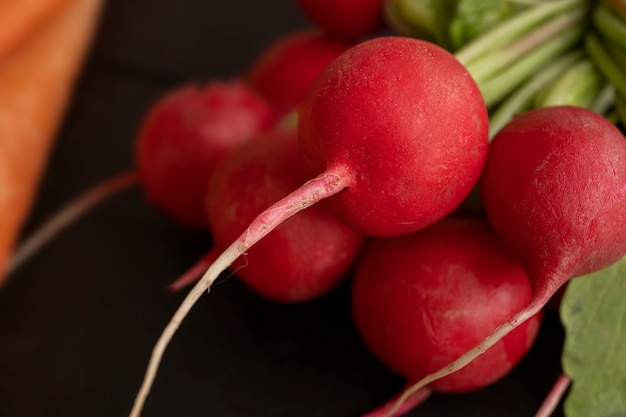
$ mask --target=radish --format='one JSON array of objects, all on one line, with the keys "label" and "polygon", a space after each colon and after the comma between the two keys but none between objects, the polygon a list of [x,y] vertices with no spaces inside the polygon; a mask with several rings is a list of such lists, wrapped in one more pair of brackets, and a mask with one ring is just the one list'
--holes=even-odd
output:
[{"label": "radish", "polygon": [[136,169],[105,180],[68,204],[35,232],[22,242],[12,256],[9,271],[13,272],[49,240],[87,211],[111,195],[142,184],[148,200],[183,225],[196,228],[207,228],[203,201],[208,181],[214,167],[220,159],[234,147],[275,125],[281,113],[239,80],[227,81],[214,81],[203,87],[193,84],[184,85],[170,91],[156,102],[148,111],[139,130],[135,145]]},{"label": "radish", "polygon": [[244,79],[254,90],[281,109],[289,111],[295,108],[304,98],[311,85],[324,68],[333,60],[346,50],[354,45],[354,42],[331,36],[316,28],[314,29],[305,29],[289,33],[270,44],[252,64]]},{"label": "radish", "polygon": [[462,368],[499,341],[504,336],[536,314],[569,279],[604,268],[626,254],[626,139],[616,126],[601,116],[589,110],[571,106],[556,106],[535,109],[516,117],[495,136],[480,184],[483,204],[488,218],[503,242],[521,261],[529,277],[533,292],[530,303],[497,327],[493,333],[458,359],[414,384],[398,401],[398,405],[413,392]]},{"label": "radish", "polygon": [[344,53],[328,66],[312,86],[299,112],[298,132],[307,160],[308,172],[317,172],[317,176],[261,213],[235,241],[221,254],[187,296],[155,345],[144,380],[131,411],[131,417],[139,415],[165,349],[180,323],[195,303],[222,271],[278,225],[298,212],[326,198],[334,196],[332,206],[348,225],[365,234],[376,236],[389,236],[413,232],[434,223],[450,212],[468,195],[478,178],[485,162],[488,145],[488,115],[479,90],[472,78],[452,54],[429,42],[411,38],[390,36],[376,38],[360,43]]},{"label": "radish", "polygon": [[[342,224],[320,205],[311,207],[281,225],[247,252],[244,260],[239,260],[232,266],[239,278],[256,292],[269,299],[281,302],[298,302],[310,300],[326,293],[342,280],[358,253],[364,240],[362,235]],[[235,149],[218,164],[207,194],[207,209],[209,224],[214,240],[214,248],[200,261],[203,265],[213,254],[222,250],[242,233],[255,216],[272,203],[283,197],[306,180],[301,168],[296,129],[283,129],[273,130]],[[184,281],[173,286],[179,287]]]},{"label": "radish", "polygon": [[[369,242],[356,269],[352,290],[352,308],[355,324],[365,344],[375,356],[391,369],[405,377],[408,382],[414,382],[451,361],[483,339],[494,327],[527,304],[531,298],[531,289],[527,276],[519,262],[506,250],[485,219],[475,218],[450,217],[416,233],[387,239],[376,239]],[[435,392],[464,392],[484,387],[503,377],[520,361],[535,340],[540,325],[541,313],[538,313],[499,342],[490,350],[463,370],[431,383],[427,388]],[[367,414],[373,417],[381,414]]]},{"label": "radish", "polygon": [[330,33],[339,36],[349,38],[359,38],[373,33],[386,27],[383,17],[383,8],[384,0],[295,0],[307,17]]},{"label": "radish", "polygon": [[159,100],[147,115],[140,129],[135,150],[137,169],[148,200],[185,226],[206,228],[206,217],[203,203],[208,181],[215,166],[222,157],[235,147],[274,125],[278,118],[278,112],[266,101],[250,90],[243,82],[235,80],[227,82],[212,82],[205,86],[187,85],[175,89]]}]

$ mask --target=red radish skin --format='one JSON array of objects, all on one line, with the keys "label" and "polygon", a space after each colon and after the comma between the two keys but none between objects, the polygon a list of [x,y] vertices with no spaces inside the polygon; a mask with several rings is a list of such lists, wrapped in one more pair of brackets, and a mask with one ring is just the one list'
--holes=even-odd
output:
[{"label": "red radish skin", "polygon": [[347,38],[360,38],[381,30],[386,26],[383,17],[383,8],[384,0],[297,0],[297,3],[308,18],[331,34]]},{"label": "red radish skin", "polygon": [[267,47],[252,64],[250,69],[244,78],[254,90],[281,109],[285,111],[290,111],[303,101],[309,88],[325,67],[342,53],[354,45],[354,42],[334,37],[327,34],[318,29],[306,29],[290,33],[278,39]]},{"label": "red radish skin", "polygon": [[[451,217],[416,233],[387,239],[374,239],[367,244],[356,270],[352,290],[352,308],[355,324],[365,344],[375,356],[393,371],[405,377],[410,384],[445,365],[479,342],[500,323],[528,304],[531,298],[531,286],[521,265],[505,248],[485,219]],[[462,370],[433,382],[427,387],[435,392],[465,392],[485,387],[506,375],[525,355],[536,338],[541,319],[541,312],[510,333],[487,352]]]},{"label": "red radish skin", "polygon": [[[257,293],[274,301],[289,303],[307,301],[327,293],[343,279],[357,256],[364,241],[364,236],[341,223],[319,204],[308,209],[278,227],[247,252],[244,259],[238,259],[232,266],[238,277]],[[284,197],[306,180],[301,167],[296,129],[275,129],[234,150],[217,165],[207,195],[207,212],[215,246],[201,263],[206,265],[206,261],[226,247],[240,235],[254,218],[272,203]]]},{"label": "red radish skin", "polygon": [[420,388],[461,369],[539,311],[568,279],[601,269],[620,259],[626,252],[626,138],[612,123],[592,111],[572,106],[556,106],[536,109],[516,117],[494,137],[483,176],[480,183],[483,204],[489,220],[505,245],[519,258],[528,274],[534,292],[529,304],[500,325],[487,338],[453,362],[420,380],[404,393],[397,405]]},{"label": "red radish skin", "polygon": [[136,144],[135,154],[137,168],[147,199],[182,224],[194,228],[207,228],[204,201],[207,184],[213,169],[220,159],[235,147],[275,125],[279,116],[279,111],[239,80],[227,81],[213,81],[205,86],[193,85],[184,85],[173,90],[160,99],[148,112],[140,129]]},{"label": "red radish skin", "polygon": [[247,228],[218,258],[189,293],[156,343],[141,387],[130,415],[138,416],[154,379],[165,349],[179,325],[200,296],[209,289],[214,280],[243,253],[283,222],[300,211],[326,198],[334,197],[350,210],[340,210],[343,217],[352,220],[348,225],[365,234],[383,236],[413,232],[437,221],[453,210],[468,194],[476,182],[484,165],[488,144],[488,117],[481,94],[472,78],[454,56],[437,45],[417,39],[402,37],[379,37],[358,44],[340,56],[324,70],[308,94],[299,114],[298,132],[311,166],[317,165],[322,173],[264,211]]}]

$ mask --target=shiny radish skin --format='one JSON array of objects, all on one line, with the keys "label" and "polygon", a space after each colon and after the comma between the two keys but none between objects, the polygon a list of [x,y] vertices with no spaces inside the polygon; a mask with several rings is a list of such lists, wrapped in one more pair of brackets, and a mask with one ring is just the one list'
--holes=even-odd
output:
[{"label": "shiny radish skin", "polygon": [[478,179],[486,158],[488,143],[488,116],[480,91],[465,68],[454,56],[437,45],[413,38],[388,36],[370,39],[354,46],[328,65],[309,91],[299,113],[298,135],[311,171],[307,171],[308,180],[297,189],[264,210],[217,258],[183,301],[155,344],[143,381],[130,414],[135,417],[140,414],[166,348],[179,326],[193,306],[224,270],[277,227],[299,212],[325,199],[335,198],[335,211],[342,211],[343,219],[351,219],[349,226],[364,234],[388,236],[416,231],[437,221],[453,210],[469,193]]},{"label": "shiny radish skin", "polygon": [[[352,308],[354,320],[360,335],[373,354],[392,370],[406,378],[411,383],[449,363],[487,336],[497,325],[528,304],[531,297],[531,288],[527,277],[519,262],[507,252],[485,219],[452,217],[445,219],[432,226],[413,234],[387,239],[375,239],[368,243],[356,268],[352,290]],[[518,363],[531,347],[540,326],[541,314],[538,314],[511,333],[478,359],[462,370],[432,383],[428,388],[436,392],[464,392],[484,387],[503,377]]]},{"label": "shiny radish skin", "polygon": [[312,176],[321,172],[346,171],[350,176],[350,185],[346,190],[331,199],[335,210],[346,223],[368,235],[383,237],[413,232],[433,223],[447,215],[467,197],[479,178],[487,155],[488,116],[481,94],[472,78],[454,56],[436,45],[415,39],[399,37],[380,37],[357,45],[331,64],[313,86],[299,112],[299,134],[302,147],[308,158],[308,171]]},{"label": "shiny radish skin", "polygon": [[185,226],[196,228],[207,228],[206,217],[203,204],[208,181],[215,166],[222,157],[235,147],[274,126],[279,118],[279,113],[274,106],[254,92],[240,80],[226,81],[213,81],[203,86],[193,84],[177,87],[158,100],[147,113],[139,129],[135,147],[136,166],[148,201]]},{"label": "shiny radish skin", "polygon": [[327,65],[348,49],[354,46],[355,42],[332,36],[316,28],[295,31],[281,37],[266,47],[252,64],[244,78],[251,88],[279,108],[285,111],[292,111],[305,97],[308,90],[315,80]]},{"label": "shiny radish skin", "polygon": [[579,107],[555,106],[535,109],[517,116],[499,131],[492,142],[488,159],[480,184],[482,202],[489,220],[502,241],[521,262],[528,275],[533,292],[530,303],[502,323],[485,339],[454,361],[418,381],[405,391],[396,404],[397,407],[415,392],[439,379],[458,371],[478,358],[492,346],[543,308],[557,291],[572,278],[599,270],[613,263],[626,254],[626,138],[611,122],[596,113]]},{"label": "shiny radish skin", "polygon": [[590,273],[612,264],[626,253],[626,140],[618,128],[600,115],[579,107],[559,106],[534,110],[516,117],[493,141],[485,170],[480,185],[483,205],[489,220],[502,240],[521,260],[527,271],[536,297],[543,299],[550,297],[570,278]]},{"label": "shiny radish skin", "polygon": [[[232,266],[238,277],[259,294],[274,301],[285,302],[302,302],[324,295],[344,279],[360,250],[364,241],[363,235],[346,226],[333,216],[320,204],[302,211],[288,221],[279,226],[258,243],[247,251],[244,257],[237,260]],[[221,251],[239,236],[256,216],[274,202],[279,200],[306,181],[301,165],[296,130],[292,129],[275,129],[236,149],[217,166],[207,194],[207,212],[216,250]]]}]

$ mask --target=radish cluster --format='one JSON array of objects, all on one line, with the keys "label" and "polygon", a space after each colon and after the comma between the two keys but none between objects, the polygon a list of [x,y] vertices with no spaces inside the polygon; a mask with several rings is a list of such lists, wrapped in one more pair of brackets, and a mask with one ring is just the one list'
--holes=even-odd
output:
[{"label": "radish cluster", "polygon": [[[195,303],[227,268],[259,295],[283,303],[300,302],[323,296],[343,279],[351,278],[352,310],[356,329],[373,355],[406,380],[406,389],[367,417],[402,415],[434,392],[463,392],[484,387],[503,377],[524,357],[537,335],[544,305],[567,280],[606,267],[626,254],[626,139],[613,123],[592,111],[566,105],[534,109],[511,119],[490,142],[489,115],[479,86],[454,54],[430,42],[402,36],[371,36],[384,27],[381,1],[300,1],[299,6],[321,29],[293,33],[270,46],[237,81],[209,84],[206,88],[185,87],[165,97],[148,115],[137,140],[137,171],[149,199],[183,224],[210,230],[214,247],[171,286],[175,291],[197,280],[157,342],[130,416],[139,416],[169,341]],[[484,217],[470,217],[459,208],[471,196],[479,195]],[[297,115],[297,127],[277,120],[289,113]]]},{"label": "radish cluster", "polygon": [[[482,388],[505,376],[527,353],[537,334],[546,302],[570,279],[602,269],[626,255],[626,137],[613,123],[588,109],[564,105],[534,109],[518,115],[504,125],[490,142],[489,115],[481,89],[463,64],[451,53],[429,41],[400,36],[373,36],[384,27],[382,0],[297,0],[299,7],[318,27],[288,34],[268,46],[249,68],[231,80],[212,80],[203,85],[187,84],[168,92],[149,109],[138,130],[135,145],[136,166],[130,173],[109,181],[96,191],[97,198],[138,182],[143,187],[147,200],[184,226],[209,230],[213,247],[169,288],[175,291],[196,282],[157,342],[130,416],[139,416],[168,343],[195,303],[227,268],[260,296],[282,303],[304,302],[325,295],[344,279],[351,279],[351,306],[355,327],[371,354],[406,380],[406,389],[366,417],[396,416],[407,412],[434,392],[462,392]],[[481,216],[469,216],[462,204],[479,197]],[[95,196],[77,204],[85,209],[96,200]]]}]

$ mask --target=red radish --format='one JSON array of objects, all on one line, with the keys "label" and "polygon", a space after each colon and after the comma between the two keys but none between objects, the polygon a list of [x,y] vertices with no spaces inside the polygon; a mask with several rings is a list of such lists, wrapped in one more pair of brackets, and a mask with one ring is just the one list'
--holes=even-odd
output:
[{"label": "red radish", "polygon": [[383,9],[384,0],[295,0],[306,15],[314,22],[330,33],[340,36],[350,38],[359,38],[373,33],[384,28]]},{"label": "red radish", "polygon": [[294,109],[304,98],[311,85],[324,68],[342,53],[354,45],[354,42],[333,37],[317,29],[306,29],[290,33],[280,38],[268,46],[251,66],[245,78],[251,87],[261,95],[280,108],[287,111]]},{"label": "red radish", "polygon": [[[364,242],[363,235],[345,226],[320,205],[303,211],[289,221],[282,224],[247,252],[244,259],[240,259],[232,265],[239,278],[254,290],[265,297],[280,302],[299,302],[309,300],[324,294],[344,278]],[[209,224],[214,240],[214,247],[208,256],[225,248],[243,232],[251,221],[268,206],[286,195],[306,180],[300,162],[300,156],[295,129],[275,129],[234,150],[218,164],[207,194],[207,209]]]},{"label": "red radish", "polygon": [[205,86],[185,85],[170,92],[151,108],[140,129],[136,144],[136,157],[137,169],[148,200],[184,225],[201,228],[206,226],[206,217],[203,203],[208,181],[215,166],[222,157],[235,147],[274,125],[278,118],[278,113],[270,104],[253,92],[241,81],[220,82],[214,81]]},{"label": "red radish", "polygon": [[310,161],[307,165],[317,168],[318,175],[261,213],[248,227],[217,259],[187,296],[157,342],[130,416],[139,414],[156,373],[162,355],[178,326],[201,295],[208,289],[219,274],[268,233],[296,213],[328,197],[334,196],[334,206],[355,230],[369,235],[389,236],[416,231],[439,220],[454,209],[468,194],[476,182],[483,167],[488,146],[488,117],[481,94],[472,78],[452,54],[432,43],[407,37],[378,37],[359,44],[344,53],[326,68],[313,85],[300,111],[298,129],[302,144]]},{"label": "red radish", "polygon": [[521,261],[529,277],[533,291],[532,299],[525,307],[505,321],[488,337],[457,360],[424,378],[405,392],[405,396],[464,367],[507,334],[537,313],[568,280],[606,267],[626,254],[626,139],[616,126],[598,114],[582,108],[569,106],[556,106],[536,109],[516,117],[494,137],[481,183],[482,201],[489,220],[502,240]]},{"label": "red radish", "polygon": [[149,110],[143,121],[136,139],[136,169],[106,180],[86,192],[61,210],[20,245],[13,255],[10,266],[12,272],[62,229],[110,195],[139,184],[143,186],[149,200],[180,223],[189,227],[205,228],[204,197],[208,181],[214,167],[221,158],[233,148],[275,125],[280,113],[268,102],[252,91],[242,81],[213,81],[205,86],[185,85],[172,90],[157,101]]},{"label": "red radish", "polygon": [[[506,250],[485,219],[450,217],[416,233],[387,239],[374,239],[367,244],[356,270],[352,290],[352,307],[354,320],[361,337],[374,355],[391,369],[405,377],[408,382],[414,382],[445,365],[479,342],[500,323],[528,304],[531,298],[531,289],[527,276],[519,262]],[[528,351],[538,332],[541,314],[537,314],[497,343],[493,348],[461,371],[431,383],[428,388],[436,392],[464,392],[481,388],[496,381],[508,373]],[[380,414],[367,414],[372,417]]]}]

